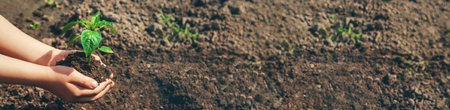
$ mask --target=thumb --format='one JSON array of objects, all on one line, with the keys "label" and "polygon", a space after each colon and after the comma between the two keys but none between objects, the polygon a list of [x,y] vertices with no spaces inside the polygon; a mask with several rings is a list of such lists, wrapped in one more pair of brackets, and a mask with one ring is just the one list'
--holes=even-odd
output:
[{"label": "thumb", "polygon": [[91,88],[92,89],[97,87],[98,86],[98,82],[92,78],[86,76],[78,72],[75,72],[78,74],[74,74],[72,78],[71,79],[71,83],[73,83],[79,86],[87,88]]}]

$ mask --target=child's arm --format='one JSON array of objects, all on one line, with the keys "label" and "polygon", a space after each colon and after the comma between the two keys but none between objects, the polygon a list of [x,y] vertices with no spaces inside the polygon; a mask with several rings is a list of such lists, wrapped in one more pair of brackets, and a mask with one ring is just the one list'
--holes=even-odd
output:
[{"label": "child's arm", "polygon": [[41,87],[48,90],[64,100],[69,101],[80,102],[93,101],[99,98],[105,94],[114,84],[111,79],[107,79],[107,80],[99,84],[93,79],[83,75],[75,70],[75,69],[63,66],[54,66],[52,67],[39,65],[16,59],[0,54],[0,83],[21,84]]},{"label": "child's arm", "polygon": [[0,54],[2,54],[19,59],[37,64],[42,65],[50,65],[50,64],[54,57],[62,53],[65,53],[65,51],[54,48],[43,43],[29,36],[20,30],[8,21],[2,16],[0,14]]}]

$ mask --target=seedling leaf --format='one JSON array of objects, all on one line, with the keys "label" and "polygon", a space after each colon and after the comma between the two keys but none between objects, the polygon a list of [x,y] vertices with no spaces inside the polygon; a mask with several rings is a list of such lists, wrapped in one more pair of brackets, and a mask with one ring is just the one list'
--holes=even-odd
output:
[{"label": "seedling leaf", "polygon": [[100,28],[104,28],[102,27],[107,26],[109,29],[110,27],[110,29],[113,33],[117,33],[116,32],[112,25],[110,25],[116,22],[111,22],[103,20],[99,23]]},{"label": "seedling leaf", "polygon": [[69,46],[73,44],[79,37],[80,39],[80,36],[78,35],[74,36],[72,36],[69,41],[67,46]]},{"label": "seedling leaf", "polygon": [[112,32],[112,33],[116,33],[116,31],[112,25],[107,25],[107,27],[109,27]]},{"label": "seedling leaf", "polygon": [[73,21],[75,22],[71,22],[64,26],[63,31],[62,29],[63,33],[63,34],[70,29],[75,25],[79,23],[82,23],[84,21],[78,22],[80,21]]},{"label": "seedling leaf", "polygon": [[82,24],[86,27],[89,28],[89,26],[92,24],[85,20],[81,20],[78,22]]},{"label": "seedling leaf", "polygon": [[116,22],[105,21],[107,20],[103,20],[100,22],[100,26],[110,25]]},{"label": "seedling leaf", "polygon": [[86,57],[90,57],[91,53],[99,46],[101,39],[101,35],[99,31],[84,30],[81,35],[81,41],[84,51],[86,55]]},{"label": "seedling leaf", "polygon": [[[94,25],[96,25],[100,20],[100,16],[99,18],[100,12],[98,12],[93,16],[91,18],[91,24]],[[93,27],[90,28],[96,28],[97,26]]]},{"label": "seedling leaf", "polygon": [[41,25],[35,22],[33,22],[33,23],[29,25],[33,30],[35,30],[39,28],[40,26]]},{"label": "seedling leaf", "polygon": [[102,47],[97,49],[99,50],[106,53],[114,53],[110,47],[104,46],[100,46]]},{"label": "seedling leaf", "polygon": [[444,36],[449,33],[450,33],[450,29],[446,30],[443,34],[443,36]]}]

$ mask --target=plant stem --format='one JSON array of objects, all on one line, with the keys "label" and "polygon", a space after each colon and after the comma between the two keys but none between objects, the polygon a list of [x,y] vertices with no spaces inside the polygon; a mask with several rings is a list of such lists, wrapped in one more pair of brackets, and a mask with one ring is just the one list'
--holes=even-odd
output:
[{"label": "plant stem", "polygon": [[90,54],[88,61],[88,65],[90,65],[91,59],[92,56]]}]

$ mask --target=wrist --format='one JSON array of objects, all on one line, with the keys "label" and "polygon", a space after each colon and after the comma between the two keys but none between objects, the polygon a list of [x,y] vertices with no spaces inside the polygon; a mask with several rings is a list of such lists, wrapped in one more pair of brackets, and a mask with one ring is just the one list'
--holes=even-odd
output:
[{"label": "wrist", "polygon": [[32,63],[34,63],[40,65],[46,66],[50,66],[50,65],[52,61],[52,60],[56,60],[54,58],[59,54],[63,52],[63,50],[57,49],[52,47],[52,49],[51,49],[47,52],[44,54],[39,58]]},{"label": "wrist", "polygon": [[33,86],[41,87],[42,88],[46,88],[47,85],[47,87],[56,82],[55,78],[56,79],[57,79],[55,73],[53,69],[53,67],[38,65],[42,68],[37,72],[36,71],[37,76],[32,79],[33,83],[34,82]]},{"label": "wrist", "polygon": [[51,84],[58,84],[65,81],[67,76],[70,75],[70,74],[74,69],[68,67],[60,66],[43,66],[47,68],[41,71],[42,76],[34,80],[37,82],[35,86],[37,86],[43,88],[47,88],[50,86],[54,86]]}]

